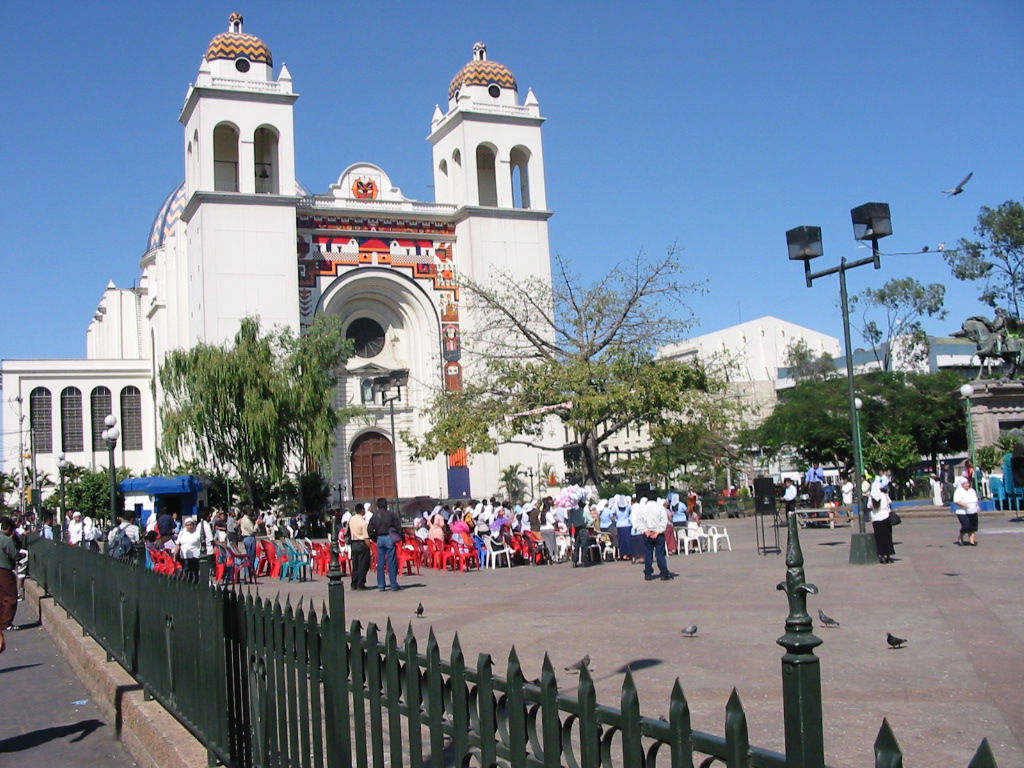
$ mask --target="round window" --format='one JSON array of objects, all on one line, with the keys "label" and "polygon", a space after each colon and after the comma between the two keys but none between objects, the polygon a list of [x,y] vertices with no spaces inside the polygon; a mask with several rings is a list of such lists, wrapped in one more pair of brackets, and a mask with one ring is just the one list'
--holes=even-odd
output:
[{"label": "round window", "polygon": [[500,87],[496,84],[492,84],[488,88],[489,95],[493,98],[498,98],[500,95]]},{"label": "round window", "polygon": [[245,58],[238,58],[235,63],[236,70],[242,73],[248,72],[250,68],[250,62]]},{"label": "round window", "polygon": [[362,317],[355,320],[350,324],[346,332],[346,337],[354,342],[356,356],[363,358],[372,358],[378,355],[383,349],[385,338],[385,332],[381,325],[370,318]]}]

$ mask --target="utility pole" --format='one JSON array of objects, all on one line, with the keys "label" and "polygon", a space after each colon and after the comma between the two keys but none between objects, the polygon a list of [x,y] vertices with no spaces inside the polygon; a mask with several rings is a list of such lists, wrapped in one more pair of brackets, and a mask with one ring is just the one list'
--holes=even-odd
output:
[{"label": "utility pole", "polygon": [[22,515],[24,515],[25,509],[25,481],[24,462],[25,458],[24,445],[24,427],[23,398],[19,395],[14,397],[14,401],[18,404],[19,446],[18,452],[19,460],[19,509]]}]

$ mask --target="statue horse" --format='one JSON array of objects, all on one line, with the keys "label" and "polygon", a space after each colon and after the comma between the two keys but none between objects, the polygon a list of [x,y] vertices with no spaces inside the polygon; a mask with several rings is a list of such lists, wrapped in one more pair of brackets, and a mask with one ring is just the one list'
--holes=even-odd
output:
[{"label": "statue horse", "polygon": [[963,322],[961,331],[954,333],[953,336],[968,338],[976,344],[976,353],[980,361],[979,370],[976,379],[980,378],[987,362],[991,371],[991,360],[998,360],[1009,367],[1009,378],[1014,378],[1024,365],[1024,343],[1021,339],[1007,336],[1005,331],[994,330],[988,319],[980,316],[972,316]]}]

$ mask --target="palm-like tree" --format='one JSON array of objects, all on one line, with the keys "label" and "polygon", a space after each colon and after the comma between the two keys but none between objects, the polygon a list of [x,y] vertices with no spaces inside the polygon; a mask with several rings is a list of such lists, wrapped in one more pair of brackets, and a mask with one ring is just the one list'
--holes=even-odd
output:
[{"label": "palm-like tree", "polygon": [[522,478],[524,471],[520,463],[515,463],[505,468],[501,473],[501,483],[505,490],[507,498],[511,501],[517,502],[522,500],[525,488],[525,483]]}]

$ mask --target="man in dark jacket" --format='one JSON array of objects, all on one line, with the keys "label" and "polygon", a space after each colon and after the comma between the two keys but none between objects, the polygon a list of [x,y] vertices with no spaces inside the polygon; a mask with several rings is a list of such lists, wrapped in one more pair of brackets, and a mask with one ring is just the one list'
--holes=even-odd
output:
[{"label": "man in dark jacket", "polygon": [[[380,497],[377,501],[377,510],[369,522],[370,534],[377,542],[377,568],[378,590],[383,591],[388,590],[387,581],[390,580],[390,591],[397,591],[401,589],[397,579],[398,575],[397,548],[403,537],[401,521],[397,514],[388,507],[386,499]],[[388,579],[385,578],[385,568],[387,573]]]}]

